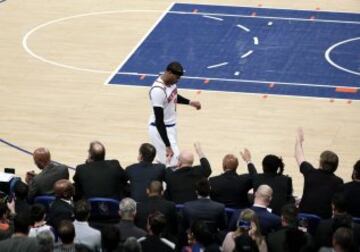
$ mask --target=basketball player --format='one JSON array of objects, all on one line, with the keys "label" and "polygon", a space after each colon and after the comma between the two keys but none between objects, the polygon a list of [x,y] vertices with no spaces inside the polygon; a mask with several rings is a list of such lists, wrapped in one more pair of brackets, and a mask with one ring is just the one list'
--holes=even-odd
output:
[{"label": "basketball player", "polygon": [[149,126],[149,133],[151,142],[155,146],[157,153],[157,161],[164,164],[169,167],[174,167],[177,163],[177,158],[179,154],[179,150],[177,144],[176,117],[176,104],[184,104],[189,105],[199,110],[201,109],[201,105],[199,101],[191,101],[183,97],[177,93],[177,88],[176,83],[184,73],[182,65],[178,62],[172,62],[167,66],[166,71],[155,80],[149,92],[150,99],[153,109],[153,113],[150,117]]}]

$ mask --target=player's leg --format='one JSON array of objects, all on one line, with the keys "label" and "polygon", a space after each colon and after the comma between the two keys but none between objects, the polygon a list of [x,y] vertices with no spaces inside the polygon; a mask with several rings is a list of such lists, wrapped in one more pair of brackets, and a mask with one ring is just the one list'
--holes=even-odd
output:
[{"label": "player's leg", "polygon": [[149,129],[148,127],[150,141],[154,146],[156,150],[156,155],[155,162],[161,163],[165,165],[166,165],[166,152],[165,145],[162,140],[160,135],[156,127],[156,126],[149,125]]}]

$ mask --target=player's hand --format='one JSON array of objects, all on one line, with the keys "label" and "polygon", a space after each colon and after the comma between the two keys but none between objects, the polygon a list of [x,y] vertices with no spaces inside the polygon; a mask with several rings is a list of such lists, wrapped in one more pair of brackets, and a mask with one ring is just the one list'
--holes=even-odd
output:
[{"label": "player's hand", "polygon": [[299,143],[303,143],[304,139],[304,133],[302,128],[300,126],[297,130],[296,142],[297,140]]},{"label": "player's hand", "polygon": [[167,147],[166,148],[166,157],[167,163],[170,163],[171,158],[173,157],[174,153],[171,147],[171,146]]},{"label": "player's hand", "polygon": [[201,108],[201,103],[198,101],[190,101],[189,105],[197,109],[198,110],[202,109]]},{"label": "player's hand", "polygon": [[251,154],[250,152],[246,147],[242,153],[240,150],[240,154],[242,158],[246,163],[250,163],[251,161]]}]

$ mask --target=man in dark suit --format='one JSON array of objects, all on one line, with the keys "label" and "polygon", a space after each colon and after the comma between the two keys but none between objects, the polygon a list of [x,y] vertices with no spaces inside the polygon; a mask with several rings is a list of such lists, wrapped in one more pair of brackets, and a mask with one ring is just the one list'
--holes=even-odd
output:
[{"label": "man in dark suit", "polygon": [[233,208],[245,208],[251,206],[248,198],[248,192],[252,187],[252,183],[251,176],[248,174],[237,175],[236,171],[239,163],[237,158],[231,154],[227,154],[223,159],[223,167],[224,173],[220,175],[209,178],[211,190],[210,196],[212,200],[225,204],[226,207]]},{"label": "man in dark suit", "polygon": [[134,238],[138,239],[141,237],[146,236],[146,231],[135,226],[134,221],[137,212],[137,208],[136,203],[133,199],[129,198],[126,198],[122,199],[119,205],[119,214],[121,217],[121,219],[119,223],[114,226],[120,231],[120,241],[123,242],[129,237],[136,237]]},{"label": "man in dark suit", "polygon": [[295,147],[295,157],[297,162],[304,177],[304,182],[303,193],[299,208],[300,212],[314,214],[324,218],[331,218],[331,199],[335,192],[339,190],[340,186],[344,183],[342,179],[334,174],[338,166],[339,158],[333,151],[325,151],[320,154],[320,168],[316,169],[308,162],[306,161],[302,145],[305,137],[302,128],[298,129]]},{"label": "man in dark suit", "polygon": [[[316,243],[317,248],[326,247],[332,247],[333,235],[338,227],[346,227],[351,229],[353,233],[353,239],[356,244],[360,244],[360,225],[352,222],[352,216],[348,214],[346,210],[347,208],[347,202],[345,196],[341,193],[335,193],[332,199],[332,210],[333,214],[331,218],[325,220],[321,220],[317,228],[315,237]],[[353,198],[354,201],[358,200],[358,198]]]},{"label": "man in dark suit", "polygon": [[195,186],[197,181],[204,177],[209,177],[211,173],[211,167],[209,162],[203,153],[200,144],[197,142],[194,146],[197,153],[200,159],[200,166],[192,166],[194,161],[194,157],[191,151],[182,151],[179,156],[178,164],[176,170],[174,171],[169,168],[166,171],[165,180],[167,187],[165,194],[166,198],[171,201],[175,202],[177,204],[182,204],[188,201],[194,200],[197,198]]},{"label": "man in dark suit", "polygon": [[127,177],[125,172],[117,160],[105,160],[105,147],[98,141],[90,142],[89,156],[85,164],[79,165],[76,167],[76,171],[73,179],[75,184],[76,200],[83,198],[87,199],[93,197],[101,197],[119,199],[124,198],[128,178]]},{"label": "man in dark suit", "polygon": [[135,224],[142,229],[146,230],[148,217],[151,213],[153,213],[157,211],[161,213],[165,216],[166,220],[166,224],[164,233],[166,238],[172,240],[176,237],[178,230],[178,225],[176,208],[175,203],[166,200],[162,198],[162,185],[160,181],[152,181],[148,187],[146,191],[148,195],[148,198],[141,202],[137,206],[137,213],[135,219]]},{"label": "man in dark suit", "polygon": [[353,169],[352,177],[352,181],[344,184],[345,185],[340,186],[340,190],[345,196],[346,201],[347,205],[347,212],[354,217],[356,217],[360,218],[360,201],[358,200],[353,200],[356,199],[360,199],[360,160],[358,160],[354,166]]},{"label": "man in dark suit", "polygon": [[211,200],[209,196],[210,194],[210,185],[207,178],[201,178],[196,184],[196,192],[198,196],[198,199],[193,201],[187,202],[184,204],[183,213],[183,227],[185,230],[190,227],[193,222],[197,220],[202,220],[210,223],[210,227],[212,231],[216,232],[220,230],[225,230],[226,226],[225,205]]},{"label": "man in dark suit", "polygon": [[298,210],[295,205],[290,204],[283,206],[282,210],[281,219],[282,228],[278,231],[274,232],[268,234],[267,240],[267,244],[269,252],[276,252],[299,251],[313,251],[313,246],[312,237],[307,233],[300,230],[299,231],[297,218]]},{"label": "man in dark suit", "polygon": [[140,202],[147,198],[146,189],[150,182],[154,180],[163,182],[165,175],[165,166],[162,164],[154,164],[152,163],[156,155],[156,150],[154,146],[148,143],[145,143],[140,146],[138,158],[139,163],[133,164],[129,166],[125,170],[130,182],[130,195],[135,201]]},{"label": "man in dark suit", "polygon": [[62,179],[56,182],[54,186],[54,190],[56,198],[54,202],[50,206],[48,216],[48,223],[57,230],[59,225],[62,220],[66,220],[73,221],[74,219],[74,209],[72,203],[72,198],[74,194],[74,187],[69,180]]},{"label": "man in dark suit", "polygon": [[[267,185],[260,185],[255,193],[254,204],[250,209],[254,210],[259,219],[259,221],[261,232],[264,236],[271,232],[279,229],[281,225],[281,221],[280,217],[274,214],[269,211],[268,207],[271,201],[273,192],[271,188]],[[229,230],[236,230],[236,224],[241,212],[241,209],[234,212],[232,216],[231,220],[229,224]]]},{"label": "man in dark suit", "polygon": [[275,155],[268,154],[263,158],[262,163],[263,173],[259,174],[256,169],[254,164],[251,161],[251,154],[249,150],[245,148],[244,152],[240,152],[243,159],[247,164],[249,173],[252,177],[252,184],[255,192],[259,186],[264,184],[268,185],[272,188],[273,192],[272,198],[271,202],[269,206],[274,214],[281,215],[281,207],[289,203],[295,203],[292,193],[293,193],[292,178],[286,175],[283,175],[284,165],[281,158]]},{"label": "man in dark suit", "polygon": [[34,199],[35,196],[42,195],[48,195],[54,193],[53,188],[55,182],[61,179],[69,179],[69,175],[68,168],[65,166],[53,163],[51,160],[51,156],[49,150],[45,148],[39,148],[34,151],[33,156],[34,162],[41,171],[37,176],[33,171],[27,173],[26,177],[26,181],[29,186],[28,198],[29,196],[30,201]]}]

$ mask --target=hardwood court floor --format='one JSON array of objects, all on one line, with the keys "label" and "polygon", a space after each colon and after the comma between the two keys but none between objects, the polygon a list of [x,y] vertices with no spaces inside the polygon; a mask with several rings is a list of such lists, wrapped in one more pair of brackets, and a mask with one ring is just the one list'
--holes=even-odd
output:
[{"label": "hardwood court floor", "polygon": [[[0,138],[11,142],[31,151],[37,147],[44,146],[50,149],[53,159],[74,167],[86,159],[89,141],[96,140],[103,142],[107,149],[107,157],[119,159],[123,167],[136,161],[138,145],[148,141],[147,124],[150,111],[148,99],[148,88],[137,88],[106,86],[102,84],[132,50],[172,2],[163,0],[101,1],[70,0],[56,1],[34,0],[30,1],[8,0],[0,4]],[[360,158],[360,103],[355,101],[349,104],[347,100],[336,100],[288,97],[254,95],[237,93],[201,92],[180,89],[180,93],[189,98],[201,100],[203,108],[200,112],[188,107],[180,107],[178,114],[178,136],[181,149],[191,149],[194,141],[200,141],[213,167],[213,174],[220,174],[222,157],[228,153],[238,154],[245,146],[251,150],[255,164],[261,169],[260,164],[264,154],[271,153],[281,155],[286,163],[285,172],[293,177],[294,188],[297,194],[301,194],[303,181],[293,158],[296,127],[303,126],[305,133],[305,154],[307,159],[317,165],[320,151],[331,149],[340,155],[340,166],[337,173],[349,182],[353,164]],[[266,7],[315,10],[318,6],[321,10],[360,12],[360,2],[356,0],[338,0],[300,1],[274,0],[263,1],[206,0],[192,2],[252,6],[260,4]],[[30,156],[0,143],[0,167],[15,167],[18,175],[23,176],[27,170],[36,169]],[[56,19],[94,12],[98,15],[86,16],[50,24],[32,33],[27,39],[26,47],[35,55],[30,55],[23,47],[23,37],[36,27]],[[133,12],[117,12],[99,15],[104,11],[122,11],[133,10]],[[245,172],[245,165],[240,161],[239,172]],[[158,10],[151,13],[143,10]]]}]

